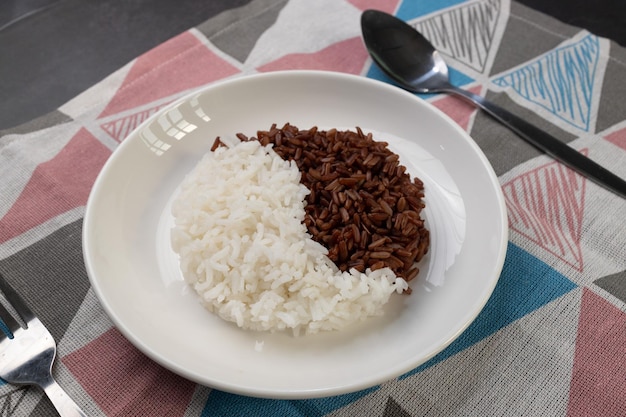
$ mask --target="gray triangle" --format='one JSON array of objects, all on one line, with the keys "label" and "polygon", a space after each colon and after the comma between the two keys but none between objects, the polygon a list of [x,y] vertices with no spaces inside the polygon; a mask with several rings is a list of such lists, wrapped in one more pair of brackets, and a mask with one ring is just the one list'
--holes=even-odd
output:
[{"label": "gray triangle", "polygon": [[[33,410],[31,415],[36,416],[54,416],[58,414],[56,410],[50,401],[47,396],[42,396],[38,404]],[[12,416],[12,414],[9,415]],[[14,414],[17,415],[19,414]]]},{"label": "gray triangle", "polygon": [[445,10],[425,19],[416,22],[412,25],[432,43],[439,52],[449,56],[483,74],[492,47],[501,12],[501,1],[484,1],[482,2],[469,2],[457,7]]},{"label": "gray triangle", "polygon": [[622,63],[626,58],[626,49],[618,47],[613,43],[610,49],[611,59],[607,61],[602,87],[599,106],[597,113],[596,131],[601,132],[624,120],[623,99],[626,93],[626,84],[624,80],[626,76],[626,69]]},{"label": "gray triangle", "polygon": [[[493,119],[484,112],[479,111],[476,115],[470,134],[488,158],[498,176],[507,172],[516,166],[542,154],[537,149],[523,140],[509,129]],[[499,93],[488,92],[486,96],[489,100],[503,107],[563,141],[567,143],[575,139],[573,135],[548,122],[532,111],[517,104],[504,93]]]},{"label": "gray triangle", "polygon": [[389,395],[382,417],[411,417],[410,413],[405,410]]},{"label": "gray triangle", "polygon": [[611,294],[622,301],[626,303],[626,270],[620,272],[597,279],[594,283],[598,286]]},{"label": "gray triangle", "polygon": [[56,110],[47,114],[20,125],[8,129],[0,130],[0,137],[11,134],[23,134],[37,131],[72,121],[71,117],[58,110]]},{"label": "gray triangle", "polygon": [[[538,12],[517,2],[510,2],[510,16],[498,51],[491,70],[492,75],[507,71],[557,47],[566,38],[574,36],[580,29],[562,23],[551,17]],[[537,27],[549,28],[552,30],[537,30]],[[524,41],[520,42],[521,37]]]},{"label": "gray triangle", "polygon": [[[218,48],[242,63],[246,60],[260,36],[276,22],[279,13],[286,4],[287,0],[280,1],[272,0],[253,0],[248,4],[239,8],[228,10],[196,27],[201,32]],[[249,18],[254,15],[254,19]]]},{"label": "gray triangle", "polygon": [[3,416],[7,415],[8,416],[14,415],[23,401],[29,389],[33,389],[35,388],[23,387],[19,387],[9,391],[9,392],[0,396],[0,415]]},{"label": "gray triangle", "polygon": [[57,342],[61,339],[80,307],[90,286],[83,262],[81,243],[82,218],[63,227],[42,239],[11,256],[0,261],[0,271],[8,282],[18,291],[50,331]]}]

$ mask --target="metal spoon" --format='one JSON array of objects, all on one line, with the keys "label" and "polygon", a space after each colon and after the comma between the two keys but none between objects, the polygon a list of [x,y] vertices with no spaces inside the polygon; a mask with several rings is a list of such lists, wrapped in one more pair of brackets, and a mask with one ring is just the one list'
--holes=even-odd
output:
[{"label": "metal spoon", "polygon": [[620,196],[626,199],[626,182],[614,174],[546,132],[482,97],[452,85],[449,81],[448,68],[442,57],[429,42],[426,38],[405,22],[389,14],[374,10],[366,10],[361,17],[361,25],[364,42],[372,58],[383,71],[405,89],[417,93],[449,93],[457,95],[475,104],[532,145],[586,177]]}]

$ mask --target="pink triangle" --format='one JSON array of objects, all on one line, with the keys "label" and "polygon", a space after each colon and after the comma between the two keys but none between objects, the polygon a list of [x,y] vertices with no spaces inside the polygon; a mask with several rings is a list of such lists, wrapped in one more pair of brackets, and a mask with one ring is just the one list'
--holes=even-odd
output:
[{"label": "pink triangle", "polygon": [[34,171],[29,181],[20,195],[4,217],[0,221],[0,244],[54,217],[79,206],[86,204],[89,193],[97,175],[111,152],[83,127],[53,159],[39,165]]},{"label": "pink triangle", "polygon": [[[457,97],[444,95],[443,94],[442,98],[432,101],[431,104],[443,111],[465,130],[468,132],[470,120],[473,114],[475,114],[477,110],[475,106]],[[477,86],[468,90],[476,94],[480,94],[481,86]]]},{"label": "pink triangle", "polygon": [[626,314],[622,311],[586,287],[583,291],[575,352],[567,413],[567,417],[598,416],[626,416]]},{"label": "pink triangle", "polygon": [[199,39],[189,32],[185,32],[180,35],[162,44],[141,56],[135,61],[121,86],[99,117],[103,117],[146,104],[158,99],[238,73],[239,70],[207,48]]},{"label": "pink triangle", "polygon": [[583,219],[586,180],[572,170],[557,162],[551,162],[523,174],[502,185],[508,209],[510,228],[538,245],[564,262],[581,271],[583,270],[583,261],[580,241]]},{"label": "pink triangle", "polygon": [[614,144],[624,149],[626,149],[626,128],[625,128],[618,131],[612,133],[605,137],[605,139]]},{"label": "pink triangle", "polygon": [[193,396],[195,384],[166,370],[138,351],[117,329],[113,328],[81,348],[62,358],[64,364],[76,378],[87,393],[98,405],[107,416],[183,416]]},{"label": "pink triangle", "polygon": [[399,1],[393,2],[385,0],[349,0],[347,1],[356,7],[361,10],[372,9],[383,11],[388,13],[392,13],[398,8]]},{"label": "pink triangle", "polygon": [[334,71],[355,74],[359,75],[367,59],[368,54],[359,36],[344,41],[338,42],[317,52],[308,54],[304,53],[290,54],[282,57],[277,60],[264,65],[258,68],[258,71],[265,72],[293,69],[312,69]]}]

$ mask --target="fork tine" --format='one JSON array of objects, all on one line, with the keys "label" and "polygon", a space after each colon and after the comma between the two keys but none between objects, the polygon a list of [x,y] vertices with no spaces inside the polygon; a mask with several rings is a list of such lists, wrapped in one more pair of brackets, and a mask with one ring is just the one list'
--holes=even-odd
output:
[{"label": "fork tine", "polygon": [[6,328],[1,330],[6,333],[7,329],[11,334],[12,335],[7,334],[10,339],[14,336],[12,334],[16,331],[21,327],[19,323],[15,320],[9,311],[0,303],[0,319]]},{"label": "fork tine", "polygon": [[13,307],[19,316],[27,323],[31,320],[35,318],[34,314],[28,307],[24,301],[21,297],[10,285],[5,279],[0,272],[0,290],[4,293],[7,300]]}]

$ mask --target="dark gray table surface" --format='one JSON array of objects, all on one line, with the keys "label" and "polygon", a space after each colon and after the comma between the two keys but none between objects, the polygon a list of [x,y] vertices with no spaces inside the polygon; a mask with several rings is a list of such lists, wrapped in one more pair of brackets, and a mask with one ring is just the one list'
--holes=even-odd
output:
[{"label": "dark gray table surface", "polygon": [[[0,5],[0,130],[17,126],[53,110],[149,49],[189,28],[201,23],[225,9],[241,6],[251,0],[1,0]],[[626,46],[626,3],[622,0],[518,0],[523,4]]]}]

